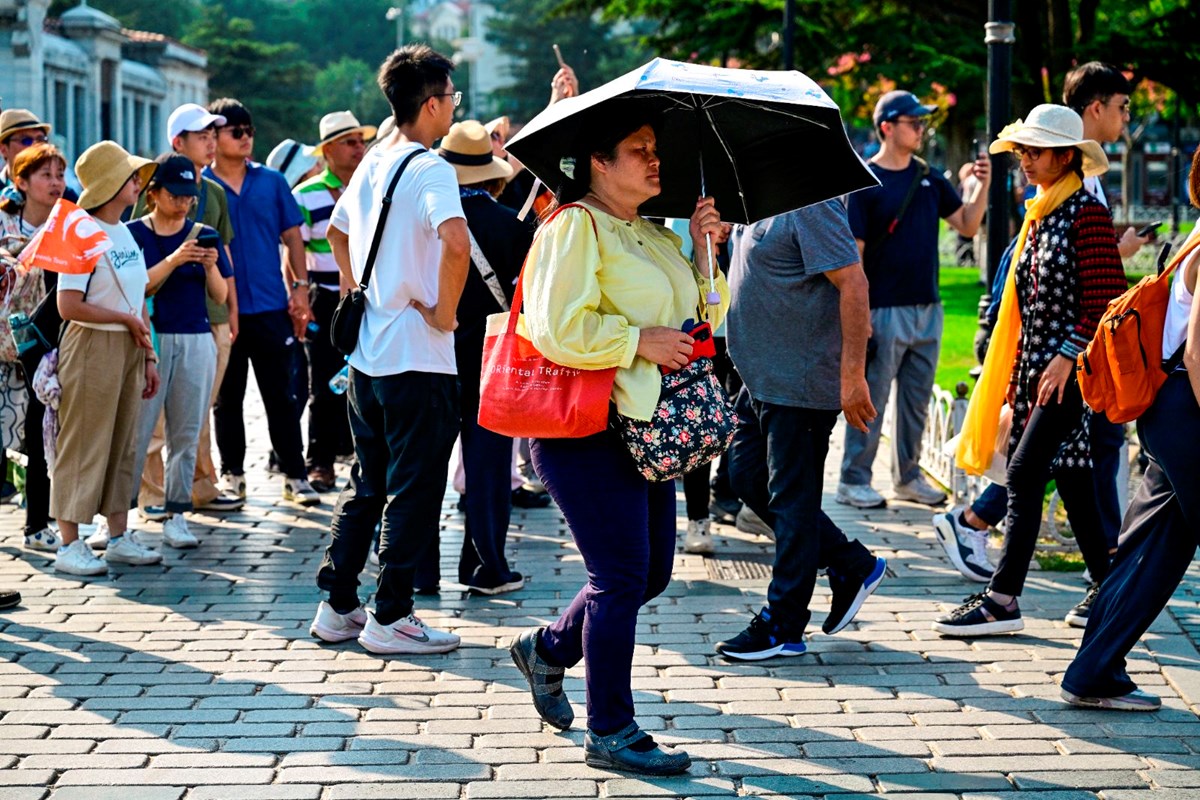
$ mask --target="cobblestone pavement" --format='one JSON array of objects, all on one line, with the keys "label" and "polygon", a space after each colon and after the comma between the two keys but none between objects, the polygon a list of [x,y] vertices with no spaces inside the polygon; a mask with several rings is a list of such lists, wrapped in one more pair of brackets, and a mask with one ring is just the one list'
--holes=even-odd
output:
[{"label": "cobblestone pavement", "polygon": [[[313,577],[327,538],[333,495],[315,510],[303,510],[279,500],[279,480],[265,474],[265,425],[253,424],[249,505],[242,514],[194,517],[203,544],[196,551],[168,551],[162,567],[116,567],[107,579],[82,581],[56,577],[47,558],[21,550],[19,509],[0,507],[0,587],[20,589],[25,605],[0,617],[0,800],[448,798],[822,796],[985,800],[1020,795],[1052,800],[1200,797],[1200,659],[1196,569],[1129,661],[1138,683],[1164,696],[1163,710],[1146,716],[1070,709],[1057,700],[1057,683],[1082,634],[1060,620],[1085,591],[1077,575],[1033,573],[1023,604],[1028,625],[1023,634],[971,641],[941,640],[928,629],[939,608],[975,591],[941,557],[924,508],[900,502],[883,511],[859,512],[828,502],[832,518],[890,562],[889,576],[848,629],[833,638],[814,632],[806,657],[750,665],[725,663],[712,656],[714,642],[741,629],[763,601],[771,542],[721,526],[716,559],[679,554],[672,585],[641,614],[633,676],[640,724],[662,740],[685,746],[695,761],[688,776],[645,781],[584,766],[580,728],[561,734],[539,722],[505,648],[512,633],[554,618],[582,582],[583,566],[560,517],[554,510],[515,513],[509,547],[516,566],[531,578],[525,590],[493,599],[470,598],[452,584],[417,606],[426,621],[462,634],[462,649],[444,656],[375,658],[354,644],[320,645],[306,634],[317,600]],[[450,492],[443,506],[443,574],[452,575],[463,526]],[[584,718],[582,667],[568,673],[567,689]],[[813,608],[819,622],[829,607],[823,578]]]}]

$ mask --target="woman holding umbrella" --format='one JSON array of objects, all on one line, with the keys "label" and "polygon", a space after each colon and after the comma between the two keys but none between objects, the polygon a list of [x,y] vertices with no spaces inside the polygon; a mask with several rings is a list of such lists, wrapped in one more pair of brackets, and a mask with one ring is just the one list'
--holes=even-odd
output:
[{"label": "woman holding umbrella", "polygon": [[[721,244],[730,234],[709,197],[697,201],[689,226],[697,262],[685,260],[677,235],[640,217],[639,206],[662,191],[655,118],[635,113],[607,114],[581,127],[560,166],[564,179],[556,195],[559,205],[576,204],[551,218],[533,244],[524,278],[525,320],[531,341],[545,357],[565,366],[583,369],[618,368],[611,399],[619,414],[648,420],[660,396],[661,368],[678,369],[688,363],[694,341],[680,327],[703,311],[710,282],[706,238]],[[555,623],[520,634],[512,643],[511,656],[530,682],[534,703],[542,719],[563,730],[571,725],[574,713],[562,689],[563,672],[583,659],[586,672],[588,729],[584,740],[588,765],[656,775],[684,772],[691,763],[687,754],[657,745],[636,723],[630,681],[638,609],[668,586],[673,562],[676,526],[674,482],[649,482],[641,476],[616,432],[606,431],[583,439],[534,439],[531,448],[535,469],[564,515],[587,568],[589,580]],[[719,326],[729,302],[728,286],[721,274],[715,276],[719,299],[707,307],[708,322]]]}]

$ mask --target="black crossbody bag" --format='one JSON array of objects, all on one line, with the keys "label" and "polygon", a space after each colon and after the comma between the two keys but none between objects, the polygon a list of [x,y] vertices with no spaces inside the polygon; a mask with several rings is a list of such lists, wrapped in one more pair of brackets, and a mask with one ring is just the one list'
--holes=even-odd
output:
[{"label": "black crossbody bag", "polygon": [[366,306],[366,290],[370,281],[394,193],[399,182],[409,163],[418,155],[428,151],[420,149],[408,156],[401,164],[389,185],[383,199],[379,217],[361,280],[357,288],[351,290],[341,298],[333,314],[330,327],[330,336],[333,347],[346,356],[351,355],[357,346]]}]

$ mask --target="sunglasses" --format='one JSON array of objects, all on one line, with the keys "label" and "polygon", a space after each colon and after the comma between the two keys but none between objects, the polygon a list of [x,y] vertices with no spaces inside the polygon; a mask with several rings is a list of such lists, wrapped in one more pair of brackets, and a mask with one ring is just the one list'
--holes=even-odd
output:
[{"label": "sunglasses", "polygon": [[429,95],[426,99],[429,99],[435,97],[452,97],[453,107],[458,107],[461,102],[463,94],[460,90],[452,93],[442,93]]},{"label": "sunglasses", "polygon": [[234,125],[225,127],[218,129],[228,132],[233,139],[239,140],[245,137],[254,138],[256,130],[253,125]]},{"label": "sunglasses", "polygon": [[907,118],[897,118],[895,122],[909,125],[913,130],[919,132],[923,130],[927,127],[927,121],[923,119]]},{"label": "sunglasses", "polygon": [[1033,161],[1038,161],[1047,148],[1021,145],[1014,145],[1010,151],[1019,159],[1023,159],[1026,155]]},{"label": "sunglasses", "polygon": [[46,143],[48,140],[44,134],[42,135],[28,135],[19,138],[15,135],[8,137],[5,141],[5,145],[15,141],[25,147],[30,147],[36,144]]}]

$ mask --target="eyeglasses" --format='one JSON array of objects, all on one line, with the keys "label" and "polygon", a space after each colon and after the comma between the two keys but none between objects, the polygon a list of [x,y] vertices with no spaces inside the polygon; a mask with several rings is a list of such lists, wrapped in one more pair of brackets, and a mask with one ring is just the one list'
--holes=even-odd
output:
[{"label": "eyeglasses", "polygon": [[[1127,98],[1119,104],[1119,108],[1122,113],[1129,113],[1130,109],[1130,102],[1129,98]],[[1111,99],[1102,102],[1103,106],[1109,107],[1113,106]]]},{"label": "eyeglasses", "polygon": [[915,131],[919,132],[925,129],[928,124],[926,120],[917,118],[898,118],[894,121],[897,123],[903,123],[908,125]]},{"label": "eyeglasses", "polygon": [[426,99],[437,97],[452,97],[453,107],[458,107],[461,102],[463,94],[461,91],[456,91],[451,93],[441,93],[428,95]]},{"label": "eyeglasses", "polygon": [[176,205],[190,205],[196,201],[196,197],[189,195],[181,195],[175,194],[164,188],[158,198],[161,200],[166,199]]},{"label": "eyeglasses", "polygon": [[19,138],[14,134],[6,139],[3,143],[9,144],[15,141],[24,147],[30,147],[36,144],[46,143],[48,139],[45,134],[37,135],[29,135]]},{"label": "eyeglasses", "polygon": [[1037,161],[1047,149],[1033,146],[1014,145],[1010,151],[1020,160],[1027,156],[1033,161]]},{"label": "eyeglasses", "polygon": [[233,139],[239,140],[245,137],[254,138],[256,130],[253,125],[234,125],[220,128],[218,130],[228,132]]}]

